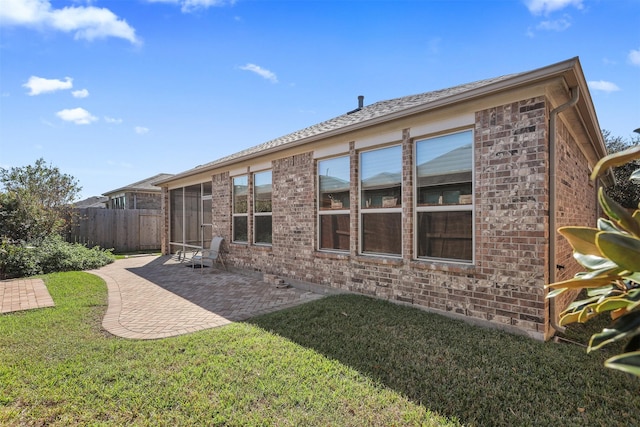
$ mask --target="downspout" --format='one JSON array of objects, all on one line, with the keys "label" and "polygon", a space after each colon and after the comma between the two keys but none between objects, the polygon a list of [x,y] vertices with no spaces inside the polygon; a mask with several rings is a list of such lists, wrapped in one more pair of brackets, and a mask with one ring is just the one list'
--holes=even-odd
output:
[{"label": "downspout", "polygon": [[[556,121],[557,115],[566,109],[574,106],[579,101],[579,86],[570,89],[572,96],[570,100],[554,109],[550,112],[549,131],[549,167],[550,171],[549,176],[549,228],[550,232],[549,241],[549,283],[556,282],[556,221],[556,172],[557,168],[556,159]],[[550,323],[553,329],[559,332],[564,332],[566,328],[557,324],[556,317],[556,309],[555,298],[550,298]]]}]

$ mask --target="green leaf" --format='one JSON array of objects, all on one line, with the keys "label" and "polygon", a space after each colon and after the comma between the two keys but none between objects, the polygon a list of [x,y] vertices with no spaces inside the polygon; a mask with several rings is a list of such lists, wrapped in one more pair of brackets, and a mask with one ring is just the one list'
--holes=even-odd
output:
[{"label": "green leaf", "polygon": [[635,333],[640,327],[640,311],[636,312],[629,312],[614,322],[611,328],[605,328],[599,333],[593,335],[590,340],[587,352],[598,349],[607,344],[617,341]]},{"label": "green leaf", "polygon": [[608,155],[598,161],[593,170],[591,176],[591,180],[594,180],[602,174],[606,172],[609,168],[619,166],[640,158],[640,146],[635,146],[628,149]]},{"label": "green leaf", "polygon": [[607,285],[609,286],[604,286],[600,288],[596,288],[588,289],[586,294],[590,297],[595,296],[601,296],[610,294],[614,290],[619,292],[615,286],[613,285]]},{"label": "green leaf", "polygon": [[612,221],[607,219],[601,218],[599,218],[597,224],[597,228],[602,231],[621,231]]},{"label": "green leaf", "polygon": [[553,298],[554,298],[568,290],[567,288],[557,288],[559,289],[554,289],[547,294],[546,298],[550,299]]},{"label": "green leaf", "polygon": [[632,272],[640,272],[640,239],[630,236],[613,232],[600,232],[597,236],[596,241],[599,248],[603,255],[622,268]]},{"label": "green leaf", "polygon": [[582,254],[589,255],[602,256],[595,242],[596,236],[601,230],[589,227],[560,227],[557,232],[564,236],[572,247],[574,251]]},{"label": "green leaf", "polygon": [[590,255],[585,255],[574,251],[574,257],[579,264],[591,271],[596,271],[618,267],[615,263],[608,259],[602,256]]},{"label": "green leaf", "polygon": [[640,283],[640,272],[628,272],[630,273],[626,274],[623,276],[625,280],[631,281],[636,283]]},{"label": "green leaf", "polygon": [[561,288],[572,289],[593,288],[597,288],[611,283],[611,278],[604,278],[582,279],[578,276],[571,279],[564,281],[558,282],[551,284],[545,286],[545,288]]},{"label": "green leaf", "polygon": [[561,315],[559,321],[559,325],[562,326],[573,323],[578,322],[581,314],[581,312],[576,312],[574,313],[570,313],[563,315]]},{"label": "green leaf", "polygon": [[614,280],[620,278],[620,274],[626,270],[619,268],[616,264],[612,263],[613,267],[609,267],[584,273],[585,274],[580,274],[581,279],[605,278],[609,278],[610,280]]},{"label": "green leaf", "polygon": [[598,198],[599,202],[607,216],[608,216],[630,233],[640,237],[640,225],[632,216],[629,211],[621,206],[605,193],[602,187],[600,187],[598,193]]},{"label": "green leaf", "polygon": [[593,309],[593,305],[588,305],[590,306],[585,307],[580,313],[578,320],[579,323],[584,323],[593,317],[595,317],[598,313]]},{"label": "green leaf", "polygon": [[622,298],[609,298],[599,304],[595,308],[596,312],[599,313],[615,310],[621,308],[625,308],[632,304],[633,302],[629,300]]},{"label": "green leaf", "polygon": [[575,301],[568,306],[563,312],[570,312],[577,311],[581,310],[590,305],[592,305],[596,306],[598,304],[593,304],[596,303],[599,299],[600,301],[600,297],[597,296],[586,299],[577,301]]},{"label": "green leaf", "polygon": [[612,357],[605,361],[604,366],[610,368],[615,369],[638,376],[640,376],[640,351],[637,351],[629,353],[625,353]]}]

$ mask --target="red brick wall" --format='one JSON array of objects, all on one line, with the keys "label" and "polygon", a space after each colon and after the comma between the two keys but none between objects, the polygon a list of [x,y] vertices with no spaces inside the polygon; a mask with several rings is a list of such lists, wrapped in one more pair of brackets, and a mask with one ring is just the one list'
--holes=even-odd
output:
[{"label": "red brick wall", "polygon": [[[547,311],[544,288],[548,278],[549,199],[548,178],[548,106],[543,96],[476,112],[475,137],[475,261],[473,265],[413,260],[413,142],[410,129],[403,130],[403,256],[395,258],[358,255],[359,242],[358,155],[354,143],[350,143],[351,171],[351,244],[349,253],[317,252],[316,164],[310,152],[273,161],[273,247],[237,244],[229,244],[228,262],[232,265],[288,278],[400,301],[521,329],[541,338],[545,332]],[[567,168],[564,180],[571,184],[561,196],[580,186],[581,191],[562,204],[564,220],[585,220],[577,201],[582,200],[587,192],[579,183],[585,163],[566,133],[562,137],[562,158],[571,160],[576,167]],[[231,179],[227,173],[213,176],[214,230],[229,241],[231,234]],[[249,214],[249,241],[252,241],[251,218]],[[557,262],[564,263],[564,255]]]},{"label": "red brick wall", "polygon": [[272,163],[273,196],[273,254],[277,264],[277,273],[285,276],[314,282],[317,275],[314,270],[313,263],[313,255],[316,244],[316,173],[315,163],[311,152],[277,160]]},{"label": "red brick wall", "polygon": [[[597,193],[595,187],[589,178],[590,170],[585,157],[578,147],[578,142],[573,137],[561,120],[556,120],[556,157],[557,161],[556,184],[556,224],[557,228],[564,226],[588,226],[595,227],[597,223]],[[571,247],[563,236],[554,231],[556,242],[556,264],[565,268],[556,268],[556,281],[560,281],[570,279],[577,273],[585,270],[573,259],[573,252]],[[563,294],[556,299],[556,309],[558,313],[574,300],[578,292],[568,292]]]},{"label": "red brick wall", "polygon": [[544,287],[548,274],[548,212],[549,208],[548,183],[547,105],[544,98],[540,97],[505,105],[476,113],[476,280],[476,286],[470,309],[475,317],[485,313],[488,320],[516,326],[526,330],[544,333],[546,320]]}]

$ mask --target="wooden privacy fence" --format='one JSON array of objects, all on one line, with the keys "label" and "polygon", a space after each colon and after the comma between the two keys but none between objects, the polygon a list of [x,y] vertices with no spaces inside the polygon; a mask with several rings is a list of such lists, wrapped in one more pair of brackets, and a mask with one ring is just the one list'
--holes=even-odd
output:
[{"label": "wooden privacy fence", "polygon": [[97,246],[107,249],[113,248],[116,253],[159,250],[161,246],[161,237],[162,217],[161,210],[141,209],[130,209],[75,208],[74,213],[75,218],[66,238],[67,242],[76,242],[84,244],[90,247]]}]

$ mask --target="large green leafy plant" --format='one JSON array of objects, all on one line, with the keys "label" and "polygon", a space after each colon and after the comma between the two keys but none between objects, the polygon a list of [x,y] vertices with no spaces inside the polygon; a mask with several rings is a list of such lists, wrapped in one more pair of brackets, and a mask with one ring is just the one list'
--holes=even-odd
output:
[{"label": "large green leafy plant", "polygon": [[[640,208],[632,213],[618,204],[600,188],[598,194],[599,202],[608,219],[600,218],[596,228],[571,226],[561,227],[558,231],[569,241],[574,251],[574,257],[587,271],[579,273],[572,279],[547,285],[553,290],[548,295],[549,299],[569,290],[586,289],[587,298],[573,302],[560,315],[560,326],[576,322],[583,323],[590,319],[603,313],[609,313],[612,319],[612,324],[590,338],[587,352],[599,349],[614,342],[627,341],[622,353],[607,359],[605,366],[640,376]],[[616,167],[640,158],[640,146],[604,157],[595,167],[591,177],[593,181],[611,167]],[[640,180],[640,168],[631,175],[632,180]]]}]

